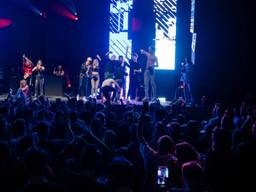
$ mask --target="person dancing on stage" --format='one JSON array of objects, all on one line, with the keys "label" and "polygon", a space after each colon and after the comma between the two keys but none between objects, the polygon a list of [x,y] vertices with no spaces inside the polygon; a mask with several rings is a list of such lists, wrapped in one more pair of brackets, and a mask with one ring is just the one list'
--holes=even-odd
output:
[{"label": "person dancing on stage", "polygon": [[129,74],[126,72],[126,68],[127,66],[130,67],[128,63],[124,60],[124,57],[120,55],[118,58],[117,66],[116,64],[114,75],[115,73],[115,80],[119,85],[121,88],[121,93],[117,95],[117,100],[121,99],[119,98],[124,98],[125,100],[126,96],[126,76]]},{"label": "person dancing on stage", "polygon": [[110,52],[107,54],[109,58],[108,59],[105,65],[104,79],[113,78],[114,78],[114,74],[116,63],[116,57],[112,52],[110,55]]},{"label": "person dancing on stage", "polygon": [[82,97],[85,101],[85,99],[88,95],[88,91],[89,83],[90,74],[92,58],[90,57],[89,56],[86,60],[86,62],[81,65],[80,73],[79,78],[79,83],[77,99],[81,98]]},{"label": "person dancing on stage", "polygon": [[99,67],[99,63],[101,60],[101,58],[97,53],[96,57],[98,57],[94,59],[92,64],[91,75],[92,76],[91,81],[91,95],[93,98],[97,98],[97,92],[99,85],[100,80]]},{"label": "person dancing on stage", "polygon": [[130,82],[128,94],[128,98],[130,95],[131,99],[135,99],[137,102],[139,99],[139,91],[141,87],[141,77],[142,69],[138,62],[138,54],[136,53],[132,53],[131,58],[128,58],[128,51],[129,47],[127,47],[126,52],[126,57],[129,61],[130,67]]},{"label": "person dancing on stage", "polygon": [[[145,97],[142,99],[145,101],[149,100],[151,98],[152,100],[156,99],[156,90],[155,73],[155,67],[158,67],[158,59],[155,55],[155,48],[151,46],[148,48],[148,52],[142,49],[141,50],[141,54],[145,54],[147,58],[146,68],[144,74],[144,81]],[[149,87],[151,83],[152,97],[153,98],[149,97]]]},{"label": "person dancing on stage", "polygon": [[32,73],[33,65],[32,61],[25,56],[25,55],[24,53],[22,57],[23,59],[23,79],[26,80],[27,84],[30,86],[32,86]]},{"label": "person dancing on stage", "polygon": [[42,60],[38,60],[37,64],[36,65],[32,70],[35,74],[35,91],[34,96],[37,97],[39,95],[44,95],[44,77],[43,72],[45,71],[45,67],[43,65]]},{"label": "person dancing on stage", "polygon": [[182,82],[183,86],[185,100],[188,105],[193,105],[194,103],[192,91],[193,91],[193,86],[191,86],[193,80],[194,66],[194,65],[189,58],[185,57],[184,62],[181,63],[181,76],[180,81]]}]

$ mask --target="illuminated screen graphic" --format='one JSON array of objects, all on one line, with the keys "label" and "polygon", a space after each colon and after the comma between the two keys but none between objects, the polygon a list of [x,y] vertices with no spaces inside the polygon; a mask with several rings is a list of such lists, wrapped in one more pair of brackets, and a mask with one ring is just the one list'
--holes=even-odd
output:
[{"label": "illuminated screen graphic", "polygon": [[158,58],[159,67],[157,69],[171,70],[175,70],[175,61],[176,39],[176,20],[177,0],[154,0],[154,10],[156,18],[155,26],[156,32],[155,37],[155,41],[156,55]]},{"label": "illuminated screen graphic", "polygon": [[[129,20],[129,12],[131,11],[133,3],[133,0],[125,0],[127,1],[119,0],[111,0],[110,7],[110,25],[109,46],[109,51],[113,52],[116,56],[122,55],[125,56],[127,45],[130,49],[132,46],[132,41],[128,39],[128,30],[129,24],[128,26]],[[127,56],[130,57],[130,55]]]},{"label": "illuminated screen graphic", "polygon": [[[129,12],[132,10],[133,0],[125,0],[127,1],[121,0],[111,0],[110,7],[110,24],[109,45],[109,49],[112,53],[118,57],[120,55],[125,56],[127,47],[129,47],[130,50],[132,46],[132,41],[128,39],[129,21]],[[126,94],[128,93],[129,83],[129,78],[126,77]],[[129,57],[127,58],[131,58],[131,54],[130,56],[131,51],[129,51],[127,56]],[[129,75],[129,68],[126,68],[126,71]]]}]

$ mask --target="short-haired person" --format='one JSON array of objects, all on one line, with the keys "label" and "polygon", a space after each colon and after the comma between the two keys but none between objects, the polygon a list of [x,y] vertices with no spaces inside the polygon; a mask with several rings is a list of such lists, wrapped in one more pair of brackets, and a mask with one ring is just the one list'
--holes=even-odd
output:
[{"label": "short-haired person", "polygon": [[44,95],[44,77],[43,72],[45,71],[45,67],[43,65],[42,60],[38,60],[37,64],[36,65],[32,70],[32,72],[36,73],[35,74],[35,91],[34,95],[37,97],[39,95]]},{"label": "short-haired person", "polygon": [[131,54],[131,58],[128,57],[128,51],[129,47],[127,47],[126,52],[126,57],[128,61],[129,59],[130,70],[130,74],[129,72],[130,78],[130,84],[128,92],[128,98],[130,95],[131,99],[135,99],[137,102],[139,99],[139,94],[142,83],[142,77],[141,79],[142,70],[141,66],[138,62],[138,54],[134,52],[134,53]]},{"label": "short-haired person", "polygon": [[[141,50],[141,54],[145,54],[147,58],[146,68],[144,74],[144,82],[145,96],[143,100],[148,100],[151,98],[152,100],[156,99],[156,90],[155,73],[155,67],[158,67],[158,59],[155,55],[155,48],[151,46],[148,48],[148,52],[142,49]],[[149,97],[149,86],[151,86],[152,93],[152,97]]]},{"label": "short-haired person", "polygon": [[192,84],[194,71],[194,64],[190,61],[192,60],[186,57],[184,60],[185,61],[181,63],[181,82],[183,82],[184,91],[184,95],[186,103],[189,104],[193,104],[194,100],[193,101],[193,96],[192,91],[193,93],[193,88]]},{"label": "short-haired person", "polygon": [[[117,82],[113,79],[109,78],[109,79],[104,80],[101,87],[102,93],[103,95],[106,99],[107,103],[110,103],[112,100],[113,102],[116,96],[116,93],[117,91],[120,92],[121,88]],[[112,97],[111,95],[112,93]]]}]

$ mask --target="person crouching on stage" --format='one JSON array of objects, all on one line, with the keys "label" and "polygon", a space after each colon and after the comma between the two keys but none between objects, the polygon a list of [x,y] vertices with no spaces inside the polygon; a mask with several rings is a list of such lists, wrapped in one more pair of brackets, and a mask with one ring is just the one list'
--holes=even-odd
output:
[{"label": "person crouching on stage", "polygon": [[36,65],[32,70],[35,74],[35,91],[34,95],[37,97],[39,95],[44,95],[44,77],[43,72],[45,71],[45,67],[43,65],[42,60],[38,60],[38,61]]},{"label": "person crouching on stage", "polygon": [[[102,89],[102,93],[105,98],[107,103],[110,104],[111,101],[114,101],[117,92],[120,93],[121,89],[121,88],[117,82],[113,79],[109,78],[109,79],[104,80],[102,84],[101,91]],[[112,93],[112,97],[111,95]],[[103,101],[103,98],[102,99]]]},{"label": "person crouching on stage", "polygon": [[92,75],[91,82],[91,96],[94,98],[98,97],[97,96],[97,92],[99,85],[100,80],[99,67],[99,61],[101,61],[101,59],[99,55],[97,55],[95,59],[93,61],[91,72],[91,77]]},{"label": "person crouching on stage", "polygon": [[12,95],[12,91],[13,92],[11,88],[10,90],[10,94],[9,92],[8,98],[14,99],[18,100],[19,99],[25,102],[26,103],[31,100],[30,99],[29,85],[28,85],[26,80],[21,80],[20,82],[20,86],[15,95]]},{"label": "person crouching on stage", "polygon": [[23,56],[23,79],[26,80],[28,85],[31,86],[32,84],[32,71],[33,65],[32,61],[25,56],[25,54],[23,54],[22,58]]}]

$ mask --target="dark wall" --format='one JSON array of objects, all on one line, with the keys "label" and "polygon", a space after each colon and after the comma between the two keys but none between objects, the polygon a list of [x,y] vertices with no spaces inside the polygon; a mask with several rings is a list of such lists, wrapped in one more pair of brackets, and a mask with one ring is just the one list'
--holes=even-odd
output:
[{"label": "dark wall", "polygon": [[[108,30],[109,20],[109,2],[107,1],[96,0],[92,1],[75,1],[79,19],[78,21],[71,20],[62,16],[57,15],[51,5],[55,3],[61,4],[61,0],[54,0],[34,1],[34,5],[40,10],[45,10],[48,18],[44,18],[14,3],[8,0],[0,0],[1,11],[0,14],[1,17],[11,18],[14,22],[12,26],[5,29],[0,29],[0,49],[2,57],[0,57],[0,63],[4,64],[6,69],[6,73],[11,66],[18,66],[15,68],[20,68],[22,64],[21,56],[24,52],[34,62],[41,58],[44,62],[48,73],[52,72],[54,66],[61,64],[65,67],[67,73],[72,81],[73,85],[77,84],[78,79],[77,79],[81,63],[85,61],[86,57],[89,56],[95,57],[96,53],[104,54],[108,49]],[[6,87],[8,87],[8,83],[6,83]]]},{"label": "dark wall", "polygon": [[200,95],[206,94],[213,100],[217,100],[229,103],[234,103],[239,102],[249,94],[255,92],[255,82],[253,66],[254,65],[253,52],[255,44],[255,30],[253,26],[255,22],[252,3],[240,0],[231,1],[211,0],[212,1],[197,0],[196,13],[196,20],[197,42],[196,57],[197,71],[198,93]]}]

